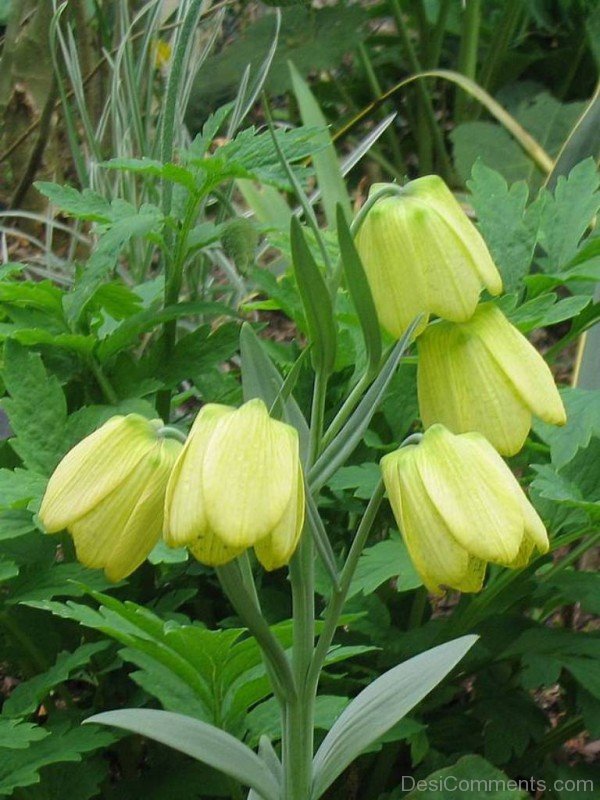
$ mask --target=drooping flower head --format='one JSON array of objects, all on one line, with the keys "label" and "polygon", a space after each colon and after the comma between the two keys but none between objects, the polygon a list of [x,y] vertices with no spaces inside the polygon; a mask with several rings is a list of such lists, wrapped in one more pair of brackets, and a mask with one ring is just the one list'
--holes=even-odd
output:
[{"label": "drooping flower head", "polygon": [[[465,321],[474,313],[483,287],[495,296],[502,291],[502,281],[484,241],[441,178],[432,174],[409,182],[397,193],[380,198],[369,211],[356,236],[356,244],[365,269],[381,326],[398,339],[414,319],[421,313],[455,321]],[[374,184],[371,193],[381,190],[384,184]]]},{"label": "drooping flower head", "polygon": [[169,475],[182,446],[176,441],[158,436],[162,420],[149,420],[137,414],[115,416],[67,453],[49,480],[38,516],[49,534],[67,529],[73,538],[78,560],[88,567],[103,568],[110,581],[118,581],[129,575],[143,562],[161,535],[164,498]]},{"label": "drooping flower head", "polygon": [[486,439],[478,433],[455,435],[437,423],[428,429],[419,444],[402,447],[382,459],[381,467],[391,506],[414,565],[430,592],[441,593],[446,586],[468,593],[481,590],[487,562],[518,568],[527,564],[535,548],[542,553],[548,550],[549,544],[545,527],[510,470]]},{"label": "drooping flower head", "polygon": [[477,431],[485,435],[498,451],[505,455],[513,455],[521,449],[531,427],[533,414],[551,424],[563,425],[566,421],[565,410],[550,370],[542,357],[521,333],[513,326],[493,303],[482,303],[469,321],[460,324],[442,321],[430,325],[418,339],[418,390],[420,413],[425,427],[439,422],[455,433]]},{"label": "drooping flower head", "polygon": [[173,471],[167,490],[165,510],[165,540],[171,546],[187,546],[200,562],[216,566],[226,563],[253,545],[258,558],[266,569],[272,570],[288,562],[296,548],[302,529],[304,517],[304,490],[297,432],[290,426],[271,418],[263,402],[255,398],[238,409],[210,403],[201,409],[192,427],[189,437]]}]

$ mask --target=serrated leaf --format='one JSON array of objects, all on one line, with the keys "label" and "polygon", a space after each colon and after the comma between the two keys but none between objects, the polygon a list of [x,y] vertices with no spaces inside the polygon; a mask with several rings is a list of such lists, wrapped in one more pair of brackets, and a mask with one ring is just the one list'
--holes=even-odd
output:
[{"label": "serrated leaf", "polygon": [[550,445],[552,462],[556,468],[560,469],[573,459],[579,449],[587,447],[593,437],[600,437],[600,390],[587,390],[575,388],[566,388],[560,391],[567,413],[567,424],[561,428],[538,421],[534,421],[534,429],[537,435],[545,442]]},{"label": "serrated leaf", "polygon": [[366,548],[360,556],[348,595],[348,599],[361,592],[365,595],[371,594],[383,583],[397,577],[397,591],[410,591],[422,585],[422,581],[413,566],[405,546],[398,535],[394,537]]},{"label": "serrated leaf", "polygon": [[573,168],[568,177],[559,176],[553,196],[547,194],[544,199],[540,221],[539,241],[548,256],[542,261],[543,268],[547,271],[561,270],[567,267],[576,254],[580,240],[600,207],[600,178],[594,159],[587,159]]},{"label": "serrated leaf", "polygon": [[[94,251],[81,274],[77,279],[72,292],[66,295],[63,302],[67,318],[73,324],[77,322],[96,291],[117,265],[117,260],[122,249],[133,237],[143,237],[162,228],[163,217],[159,209],[150,205],[143,206],[137,211],[125,203],[120,215],[106,230],[100,237]],[[113,207],[111,212],[116,213]]]},{"label": "serrated leaf", "polygon": [[38,181],[34,185],[40,192],[65,213],[82,220],[96,222],[109,222],[113,217],[109,200],[90,189],[85,189],[81,192],[74,188],[67,185],[61,185],[49,182]]},{"label": "serrated leaf", "polygon": [[216,727],[186,716],[164,711],[149,709],[128,709],[97,714],[85,722],[113,726],[146,736],[193,757],[234,778],[241,783],[254,789],[267,800],[278,800],[280,793],[279,786],[266,766],[253,751],[229,734]]},{"label": "serrated leaf", "polygon": [[466,183],[471,193],[470,201],[476,213],[478,226],[489,248],[502,277],[504,291],[508,293],[518,290],[524,277],[529,271],[536,243],[539,213],[527,212],[527,202],[529,195],[529,188],[524,181],[515,182],[509,187],[503,176],[479,160],[472,166],[471,179]]},{"label": "serrated leaf", "polygon": [[61,454],[61,442],[67,415],[66,399],[57,378],[48,375],[39,354],[29,352],[16,342],[8,341],[5,345],[4,367],[2,375],[11,399],[3,400],[2,405],[8,414],[12,429],[16,437],[11,444],[27,468],[43,475],[49,475],[57,464]]},{"label": "serrated leaf", "polygon": [[302,228],[297,218],[293,216],[290,235],[293,261],[295,274],[306,317],[311,349],[311,358],[316,371],[326,376],[331,374],[335,362],[336,344],[336,331],[331,298],[326,283],[306,242]]},{"label": "serrated leaf", "polygon": [[46,486],[47,478],[31,471],[20,469],[11,470],[2,468],[0,472],[0,508],[4,509],[24,507],[31,503],[35,505],[40,501]]},{"label": "serrated leaf", "polygon": [[109,642],[97,642],[83,645],[71,653],[65,652],[59,653],[55,663],[50,669],[22,682],[16,687],[3,705],[2,715],[14,717],[26,716],[34,712],[40,703],[55,686],[67,680],[73,672],[87,665],[92,657],[109,646]]},{"label": "serrated leaf", "polygon": [[48,733],[43,727],[18,719],[6,719],[4,715],[0,717],[0,748],[13,749],[26,749],[33,742],[38,741],[46,737]]},{"label": "serrated leaf", "polygon": [[78,725],[73,727],[63,724],[44,728],[50,734],[39,741],[34,742],[25,750],[0,750],[0,796],[11,796],[15,788],[30,786],[40,781],[39,770],[48,765],[63,762],[79,762],[85,754],[111,744],[116,738],[113,733],[99,729],[83,729]]},{"label": "serrated leaf", "polygon": [[429,650],[384,673],[359,694],[347,707],[336,721],[318,749],[313,761],[314,778],[312,797],[319,798],[333,782],[360,754],[366,747],[381,736],[395,724],[438,684],[456,665],[477,640],[477,636],[465,636]]}]

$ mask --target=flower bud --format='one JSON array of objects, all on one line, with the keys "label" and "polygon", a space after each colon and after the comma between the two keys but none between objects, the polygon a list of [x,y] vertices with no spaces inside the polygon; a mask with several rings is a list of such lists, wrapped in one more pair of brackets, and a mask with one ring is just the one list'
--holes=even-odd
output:
[{"label": "flower bud", "polygon": [[[407,183],[399,192],[378,200],[367,214],[356,236],[356,244],[365,269],[381,326],[398,339],[419,314],[434,314],[442,318],[457,321],[467,320],[475,310],[483,286],[494,296],[502,292],[502,281],[483,239],[439,176],[429,175]],[[371,193],[381,190],[384,184],[374,184]]]},{"label": "flower bud", "polygon": [[157,436],[162,423],[159,419],[150,421],[138,414],[115,416],[67,453],[49,480],[38,516],[49,534],[67,529],[73,538],[78,560],[86,566],[93,568],[103,568],[109,581],[118,581],[129,575],[142,563],[159,539],[161,532],[164,497],[169,474],[181,449],[179,442]]},{"label": "flower bud", "polygon": [[382,473],[392,509],[414,565],[429,590],[439,594],[445,586],[465,592],[475,592],[481,590],[487,562],[513,567],[526,566],[535,546],[542,554],[550,548],[545,527],[510,470],[486,439],[478,433],[455,435],[437,423],[427,430],[419,445],[408,445],[384,457],[381,462]]},{"label": "flower bud", "polygon": [[288,563],[298,543],[304,521],[304,491],[297,432],[290,425],[271,419],[263,401],[255,398],[238,409],[210,403],[202,408],[193,425],[188,439],[173,471],[167,490],[165,510],[165,540],[171,546],[187,546],[200,562],[215,566],[227,563],[249,547],[254,546],[257,558],[269,571]]},{"label": "flower bud", "polygon": [[455,433],[477,431],[485,435],[498,451],[505,455],[514,455],[522,446],[532,425],[532,414],[551,424],[563,425],[566,421],[565,410],[551,373],[543,358],[522,334],[513,326],[493,303],[480,304],[472,319],[464,323],[435,322],[419,338],[418,389],[420,413],[425,427],[439,422]]}]

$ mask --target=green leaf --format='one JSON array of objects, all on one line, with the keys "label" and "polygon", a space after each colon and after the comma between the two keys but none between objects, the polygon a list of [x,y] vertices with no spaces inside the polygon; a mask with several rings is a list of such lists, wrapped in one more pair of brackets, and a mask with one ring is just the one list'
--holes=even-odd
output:
[{"label": "green leaf", "polygon": [[114,158],[99,165],[107,169],[112,169],[126,171],[142,175],[147,175],[165,180],[183,186],[192,192],[198,189],[194,175],[187,169],[179,164],[169,163],[164,164],[159,161],[144,157],[145,158]]},{"label": "green leaf", "polygon": [[577,253],[580,240],[600,207],[600,178],[594,159],[589,158],[573,168],[568,177],[559,176],[553,196],[548,193],[544,195],[540,222],[539,241],[548,256],[541,263],[545,271],[563,270]]},{"label": "green leaf", "polygon": [[98,356],[102,362],[107,360],[137,341],[142,334],[155,329],[165,322],[187,316],[195,316],[207,314],[234,316],[235,312],[227,305],[216,302],[208,302],[197,301],[193,302],[186,302],[159,309],[152,308],[144,310],[127,318],[105,338],[100,343],[98,349]]},{"label": "green leaf", "polygon": [[38,181],[34,185],[40,192],[65,213],[82,220],[105,223],[113,219],[113,212],[107,199],[90,189],[85,189],[81,192],[74,188],[67,185],[61,185],[49,182]]},{"label": "green leaf", "polygon": [[348,192],[334,145],[327,128],[327,123],[318,103],[309,87],[292,62],[287,62],[291,75],[293,89],[299,108],[303,123],[308,126],[318,127],[322,131],[314,138],[318,148],[313,157],[318,186],[320,190],[323,209],[328,226],[333,229],[336,225],[336,206],[340,206],[340,213],[346,221],[351,219],[351,210]]},{"label": "green leaf", "polygon": [[593,437],[600,437],[600,390],[587,390],[575,388],[566,388],[560,391],[567,413],[567,424],[562,427],[552,426],[537,419],[534,423],[534,429],[536,433],[546,444],[550,445],[552,462],[556,468],[560,469],[570,462],[579,450],[588,446]]},{"label": "green leaf", "polygon": [[568,657],[562,659],[562,663],[575,679],[579,683],[591,694],[596,698],[600,700],[600,664],[597,659]]},{"label": "green leaf", "polygon": [[5,718],[3,710],[3,716],[0,716],[0,748],[15,749],[26,749],[33,742],[38,741],[46,737],[48,733],[45,729],[39,726],[22,720]]},{"label": "green leaf", "polygon": [[557,301],[557,295],[553,293],[541,295],[523,304],[508,315],[511,322],[522,332],[526,333],[537,328],[551,326],[572,318],[576,316],[591,303],[592,298],[588,296],[577,296],[565,298]]},{"label": "green leaf", "polygon": [[[253,746],[257,744],[261,736],[265,735],[272,741],[281,741],[281,711],[276,698],[270,698],[250,711],[247,717],[247,722],[251,737],[250,742]],[[347,697],[332,695],[318,695],[315,702],[314,728],[320,730],[328,731],[347,705],[349,701]]]},{"label": "green leaf", "polygon": [[15,437],[10,444],[28,469],[47,475],[53,471],[60,457],[63,432],[67,414],[66,402],[61,386],[56,378],[47,374],[39,354],[29,352],[15,342],[9,340],[5,345],[4,367],[2,375],[11,399],[3,400],[2,405],[8,414]]},{"label": "green leaf", "polygon": [[489,248],[502,277],[505,292],[509,293],[520,289],[524,277],[529,271],[533,256],[537,237],[538,215],[526,210],[529,191],[527,184],[523,181],[516,182],[509,187],[503,176],[498,172],[485,165],[483,161],[477,160],[473,166],[470,180],[466,183],[471,193],[471,203],[477,215],[478,226]]},{"label": "green leaf", "polygon": [[415,571],[405,546],[398,535],[397,535],[365,549],[359,559],[355,574],[348,595],[348,599],[361,592],[365,595],[371,594],[383,583],[397,577],[396,585],[399,591],[410,591],[422,585],[422,580]]},{"label": "green leaf", "polygon": [[128,204],[120,201],[120,207],[115,200],[111,208],[114,214],[120,213],[100,237],[94,251],[81,274],[77,279],[73,291],[64,297],[64,306],[67,318],[72,324],[77,322],[96,291],[115,268],[122,248],[134,237],[142,237],[161,228],[163,220],[160,210],[153,205],[144,205],[138,211]]},{"label": "green leaf", "polygon": [[292,253],[295,274],[306,317],[311,349],[311,357],[315,371],[327,376],[333,371],[336,348],[336,330],[331,299],[326,283],[306,242],[302,228],[297,218],[293,216],[290,233]]},{"label": "green leaf", "polygon": [[340,249],[340,254],[349,293],[357,313],[364,339],[369,373],[374,375],[380,363],[382,351],[381,334],[377,315],[372,295],[362,262],[356,248],[342,208],[338,204],[337,209],[337,232]]},{"label": "green leaf", "polygon": [[211,766],[254,789],[267,800],[279,800],[280,790],[271,773],[266,766],[253,751],[225,731],[192,718],[164,711],[149,709],[127,709],[98,714],[87,719],[85,723],[94,723],[113,726],[146,736],[171,747]]},{"label": "green leaf", "polygon": [[402,791],[410,790],[404,800],[467,800],[480,800],[484,795],[487,800],[525,800],[530,796],[528,791],[520,788],[517,782],[478,755],[467,755],[458,760],[455,764],[437,771],[418,781],[409,775],[402,778]]},{"label": "green leaf", "polygon": [[0,509],[7,509],[13,507],[21,507],[32,502],[39,502],[45,490],[47,478],[31,471],[20,469],[11,470],[7,469],[0,469]]},{"label": "green leaf", "polygon": [[352,490],[352,496],[359,499],[367,500],[371,498],[381,479],[381,472],[378,463],[371,462],[367,462],[362,464],[349,466],[340,468],[327,482],[327,486],[334,492],[342,492],[348,490]]},{"label": "green leaf", "polygon": [[380,737],[404,716],[438,684],[457,664],[477,640],[477,636],[465,636],[429,650],[384,673],[353,699],[334,724],[316,753],[313,763],[314,774],[313,797],[319,798],[333,782],[363,751],[370,744]]},{"label": "green leaf", "polygon": [[88,665],[91,658],[97,653],[107,648],[110,644],[105,641],[83,645],[71,653],[65,652],[59,653],[55,664],[48,670],[35,676],[30,679],[19,684],[4,703],[2,711],[3,716],[26,716],[33,713],[43,699],[57,685],[67,680],[73,672]]},{"label": "green leaf", "polygon": [[113,733],[99,729],[83,729],[78,725],[71,727],[63,725],[48,725],[44,729],[49,735],[42,739],[34,742],[25,750],[0,750],[0,796],[12,796],[15,788],[30,786],[40,782],[39,770],[48,765],[63,762],[79,762],[86,753],[108,746],[116,739]]},{"label": "green leaf", "polygon": [[[270,409],[277,400],[283,386],[283,379],[274,365],[267,355],[260,341],[249,323],[243,323],[240,333],[240,345],[242,380],[245,401],[258,397],[262,399]],[[287,422],[295,427],[299,435],[301,456],[304,461],[307,450],[308,442],[308,426],[300,408],[292,396],[285,401],[285,418]]]},{"label": "green leaf", "polygon": [[344,427],[320,456],[309,473],[308,480],[311,487],[322,486],[350,456],[362,438],[379,406],[405,352],[412,342],[413,333],[420,320],[420,315],[409,327],[401,338],[396,344],[388,357],[379,374],[365,394],[354,412]]}]

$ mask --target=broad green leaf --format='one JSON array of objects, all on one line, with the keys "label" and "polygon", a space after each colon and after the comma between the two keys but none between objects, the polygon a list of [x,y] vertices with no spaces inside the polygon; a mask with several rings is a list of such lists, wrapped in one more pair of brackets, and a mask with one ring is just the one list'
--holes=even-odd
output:
[{"label": "broad green leaf", "polygon": [[313,761],[314,777],[312,799],[318,800],[333,782],[361,753],[370,744],[381,736],[395,724],[421,700],[453,669],[477,640],[477,636],[465,636],[429,650],[384,673],[359,694],[346,708],[336,721],[318,749]]},{"label": "broad green leaf", "polygon": [[377,315],[369,285],[361,260],[356,248],[342,208],[338,204],[337,209],[337,232],[340,249],[340,254],[349,293],[357,313],[362,330],[367,357],[368,369],[371,375],[375,373],[380,363],[382,351],[381,334]]},{"label": "broad green leaf", "polygon": [[113,726],[154,739],[207,764],[254,789],[267,800],[278,800],[280,796],[280,789],[268,768],[253,751],[225,731],[192,718],[169,712],[151,709],[127,709],[98,714],[87,719],[85,723],[94,723]]},{"label": "broad green leaf", "polygon": [[547,293],[539,296],[523,304],[507,315],[512,323],[522,332],[526,333],[537,328],[547,327],[572,318],[576,316],[591,303],[592,298],[586,295],[579,295],[558,300],[556,293]]},{"label": "broad green leaf", "polygon": [[480,800],[484,795],[487,800],[525,800],[530,796],[527,790],[519,788],[518,783],[480,756],[476,755],[467,755],[458,760],[455,764],[437,771],[419,780],[407,775],[402,778],[402,790],[410,792],[404,796],[405,800],[459,800]]},{"label": "broad green leaf", "polygon": [[0,472],[0,509],[18,508],[26,506],[30,503],[39,503],[46,486],[47,478],[37,473],[31,471],[20,469],[11,470],[2,468]]},{"label": "broad green leaf", "polygon": [[596,698],[600,700],[600,664],[597,659],[568,657],[562,659],[563,666],[570,672],[577,682],[581,684],[586,690]]},{"label": "broad green leaf", "polygon": [[524,181],[513,183],[510,188],[502,175],[478,160],[473,166],[470,180],[466,183],[471,193],[470,201],[476,213],[478,226],[489,248],[493,258],[502,276],[504,291],[508,293],[518,290],[521,286],[523,278],[529,271],[533,256],[537,237],[538,215],[527,210],[527,202],[529,195],[529,188]]},{"label": "broad green leaf", "polygon": [[319,135],[315,138],[319,151],[314,153],[313,158],[318,184],[320,190],[325,217],[330,228],[334,228],[336,224],[336,207],[339,203],[342,215],[348,222],[351,217],[350,200],[336,151],[326,126],[326,120],[315,97],[309,87],[292,62],[288,62],[291,75],[292,85],[304,124],[321,128]]},{"label": "broad green leaf", "polygon": [[576,166],[567,177],[559,176],[553,196],[547,193],[543,199],[540,223],[539,240],[547,255],[542,264],[546,271],[561,270],[567,267],[576,254],[580,240],[600,207],[600,178],[594,159],[587,159]]},{"label": "broad green leaf", "polygon": [[398,535],[387,540],[379,542],[365,549],[361,555],[348,594],[348,599],[361,592],[365,595],[371,594],[383,583],[392,579],[397,579],[396,583],[398,591],[410,591],[422,585],[422,581],[414,569],[406,548]]},{"label": "broad green leaf", "polygon": [[2,404],[7,413],[16,438],[11,441],[11,445],[29,469],[48,476],[55,467],[61,455],[61,443],[67,414],[66,401],[61,387],[56,377],[48,375],[39,355],[28,351],[14,341],[8,341],[5,345],[2,375],[11,399],[4,399]]},{"label": "broad green leaf", "polygon": [[180,165],[172,163],[163,164],[162,162],[149,158],[115,158],[101,164],[100,166],[109,169],[128,171],[138,174],[151,176],[182,185],[188,190],[193,191],[197,189],[196,181],[194,175],[188,170]]},{"label": "broad green leaf", "polygon": [[[89,569],[76,562],[70,563],[57,563],[53,561],[44,565],[26,563],[22,566],[18,577],[9,584],[6,603],[10,605],[43,601],[59,596],[64,597],[79,597],[85,595],[88,589],[104,590],[110,586],[102,571]],[[36,532],[35,536],[41,540],[49,538]]]},{"label": "broad green leaf", "polygon": [[16,509],[14,510],[6,510],[0,511],[0,541],[17,538],[33,531],[35,528],[31,513],[23,509]]},{"label": "broad green leaf", "polygon": [[[108,772],[110,768],[107,759],[96,753],[92,758],[88,757],[81,763],[62,763],[54,764],[44,767],[41,776],[41,784],[34,789],[27,790],[31,800],[61,800],[66,797],[70,800],[96,800],[102,796],[103,792],[102,784],[109,778]],[[140,792],[144,799],[148,800],[148,794]]]},{"label": "broad green leaf", "polygon": [[[589,104],[571,131],[568,138],[564,143],[556,159],[554,167],[546,183],[547,188],[554,190],[559,176],[566,175],[579,163],[587,158],[592,157],[597,160],[600,153],[600,143],[598,139],[598,128],[600,124],[600,85],[597,85],[596,91]],[[595,16],[595,29],[593,39],[598,54],[598,44],[600,40],[600,7],[597,6]]]},{"label": "broad green leaf", "polygon": [[71,186],[39,181],[33,185],[56,206],[66,213],[78,219],[95,222],[107,223],[113,218],[113,212],[108,200],[90,189],[85,189],[81,192]]},{"label": "broad green leaf", "polygon": [[600,437],[600,390],[587,390],[575,388],[566,388],[560,391],[567,413],[567,424],[562,427],[551,426],[538,420],[534,422],[534,429],[537,435],[550,446],[552,462],[556,469],[560,469],[570,462],[579,450],[588,446],[593,437]]},{"label": "broad green leaf", "polygon": [[336,349],[336,330],[331,299],[326,283],[306,242],[302,228],[297,218],[293,216],[291,224],[291,247],[295,274],[306,317],[311,349],[311,357],[315,370],[326,376],[331,374],[334,366]]},{"label": "broad green leaf", "polygon": [[333,475],[327,483],[327,485],[333,492],[340,492],[352,490],[352,496],[359,499],[368,500],[373,494],[381,479],[381,471],[377,462],[367,462],[362,464],[342,467]]},{"label": "broad green leaf", "polygon": [[3,711],[3,716],[0,716],[0,748],[13,749],[26,749],[33,742],[38,741],[46,737],[48,733],[43,727],[18,719],[5,718]]},{"label": "broad green leaf", "polygon": [[86,666],[94,655],[108,647],[109,643],[105,641],[83,645],[71,653],[63,652],[58,655],[56,662],[50,669],[20,683],[13,691],[3,705],[2,714],[10,717],[27,716],[34,712],[40,703],[55,686],[67,680],[74,671]]},{"label": "broad green leaf", "polygon": [[252,210],[257,220],[270,227],[275,227],[287,232],[289,229],[292,212],[283,195],[274,187],[267,185],[260,185],[253,181],[241,179],[237,181],[237,185],[245,201]]},{"label": "broad green leaf", "polygon": [[97,749],[106,747],[115,741],[115,735],[110,732],[99,729],[82,729],[80,725],[70,727],[64,724],[58,725],[49,724],[43,729],[49,734],[42,739],[34,742],[25,750],[0,749],[0,796],[12,796],[16,788],[27,787],[40,782],[39,770],[51,764],[66,762],[80,762],[83,756]]}]

